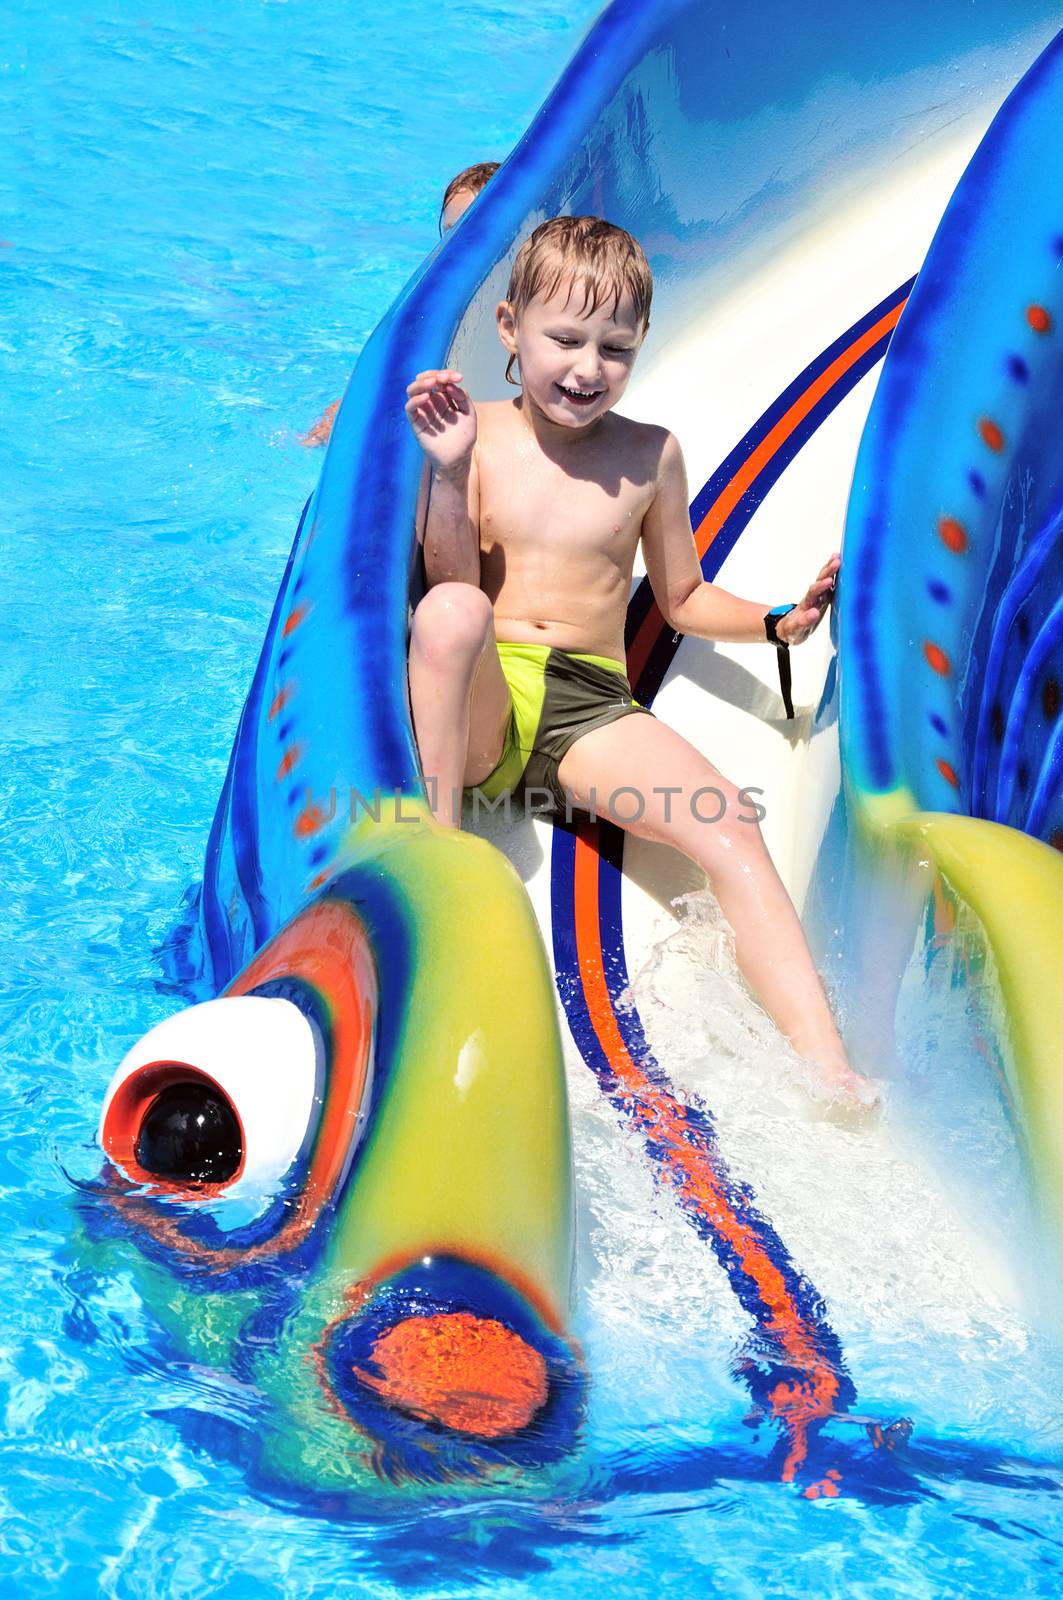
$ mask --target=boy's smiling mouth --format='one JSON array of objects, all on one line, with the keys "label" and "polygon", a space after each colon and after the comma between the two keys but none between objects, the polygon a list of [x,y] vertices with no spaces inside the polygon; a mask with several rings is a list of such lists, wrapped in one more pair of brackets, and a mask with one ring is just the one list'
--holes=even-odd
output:
[{"label": "boy's smiling mouth", "polygon": [[605,390],[583,390],[571,388],[558,383],[557,387],[565,398],[575,405],[589,405],[603,394]]}]

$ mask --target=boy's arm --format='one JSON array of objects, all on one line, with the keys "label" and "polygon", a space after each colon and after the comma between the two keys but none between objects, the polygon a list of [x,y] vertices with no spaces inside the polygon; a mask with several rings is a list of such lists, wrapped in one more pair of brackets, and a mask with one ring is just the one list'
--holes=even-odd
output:
[{"label": "boy's arm", "polygon": [[433,371],[420,374],[408,388],[407,416],[428,461],[428,502],[423,539],[426,587],[449,581],[466,582],[479,587],[480,577],[478,473],[475,456],[476,422],[474,407],[456,381],[461,374]]},{"label": "boy's arm", "polygon": [[428,478],[428,504],[423,544],[427,588],[446,581],[466,582],[479,587],[480,577],[478,473],[474,454],[464,468],[441,469],[430,466]]},{"label": "boy's arm", "polygon": [[[660,455],[656,495],[643,520],[642,539],[647,571],[656,602],[666,621],[677,632],[725,642],[766,642],[764,615],[777,600],[762,602],[747,601],[703,579],[690,523],[687,479],[681,450],[675,437],[668,433]],[[795,610],[782,618],[777,627],[778,637],[787,643],[798,643],[808,636],[824,614],[840,559],[832,555]]]}]

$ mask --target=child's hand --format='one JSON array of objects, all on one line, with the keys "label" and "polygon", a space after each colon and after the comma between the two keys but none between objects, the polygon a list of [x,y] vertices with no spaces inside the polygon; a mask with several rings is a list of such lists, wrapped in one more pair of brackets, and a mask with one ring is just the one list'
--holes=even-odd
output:
[{"label": "child's hand", "polygon": [[824,615],[833,598],[834,583],[841,564],[840,554],[835,553],[821,569],[816,579],[809,587],[804,597],[793,610],[781,618],[777,625],[777,636],[789,646],[797,645],[803,642],[812,634]]},{"label": "child's hand", "polygon": [[435,468],[444,471],[460,468],[470,462],[477,434],[476,414],[468,395],[460,386],[462,373],[447,369],[421,372],[408,387],[405,411],[419,444]]}]

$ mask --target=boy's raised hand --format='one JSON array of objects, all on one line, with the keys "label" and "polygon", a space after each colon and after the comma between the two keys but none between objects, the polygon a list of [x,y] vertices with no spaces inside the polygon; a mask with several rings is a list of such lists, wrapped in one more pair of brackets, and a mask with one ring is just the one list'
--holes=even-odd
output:
[{"label": "boy's raised hand", "polygon": [[461,467],[470,461],[477,434],[476,414],[467,392],[460,386],[462,374],[451,369],[422,371],[408,386],[405,411],[415,435],[425,454],[438,470],[445,471]]},{"label": "boy's raised hand", "polygon": [[836,576],[840,570],[841,558],[839,553],[834,553],[824,565],[802,599],[793,610],[781,618],[776,628],[777,636],[789,646],[800,644],[808,638],[818,625],[832,601]]}]

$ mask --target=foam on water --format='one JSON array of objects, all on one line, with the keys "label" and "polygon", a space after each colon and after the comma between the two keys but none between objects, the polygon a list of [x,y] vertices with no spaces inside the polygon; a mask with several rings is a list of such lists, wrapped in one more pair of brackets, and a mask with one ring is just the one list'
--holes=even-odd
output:
[{"label": "foam on water", "polygon": [[[696,1096],[715,1118],[722,1153],[734,1177],[751,1184],[758,1203],[798,1265],[823,1296],[862,1400],[858,1406],[914,1416],[920,1426],[1005,1440],[1019,1434],[1035,1449],[1058,1449],[1063,1437],[1063,1415],[1052,1370],[1059,1351],[1032,1319],[1019,1277],[994,1241],[967,1217],[953,1183],[954,1156],[933,1165],[906,1135],[903,1083],[885,1087],[882,1112],[849,1115],[833,1104],[808,1064],[798,1059],[745,989],[734,965],[733,941],[708,891],[676,901],[679,924],[654,946],[629,988],[657,1060],[666,1068],[679,1096]],[[649,1163],[630,1134],[618,1141],[614,1121],[581,1061],[571,1063],[579,1177],[597,1271],[587,1290],[595,1315],[616,1328],[650,1323],[667,1345],[697,1341],[711,1361],[749,1327],[721,1271],[667,1194],[654,1192]],[[1002,1115],[992,1101],[981,1109],[997,1159],[1010,1154],[1013,1182],[1020,1183]]]}]

